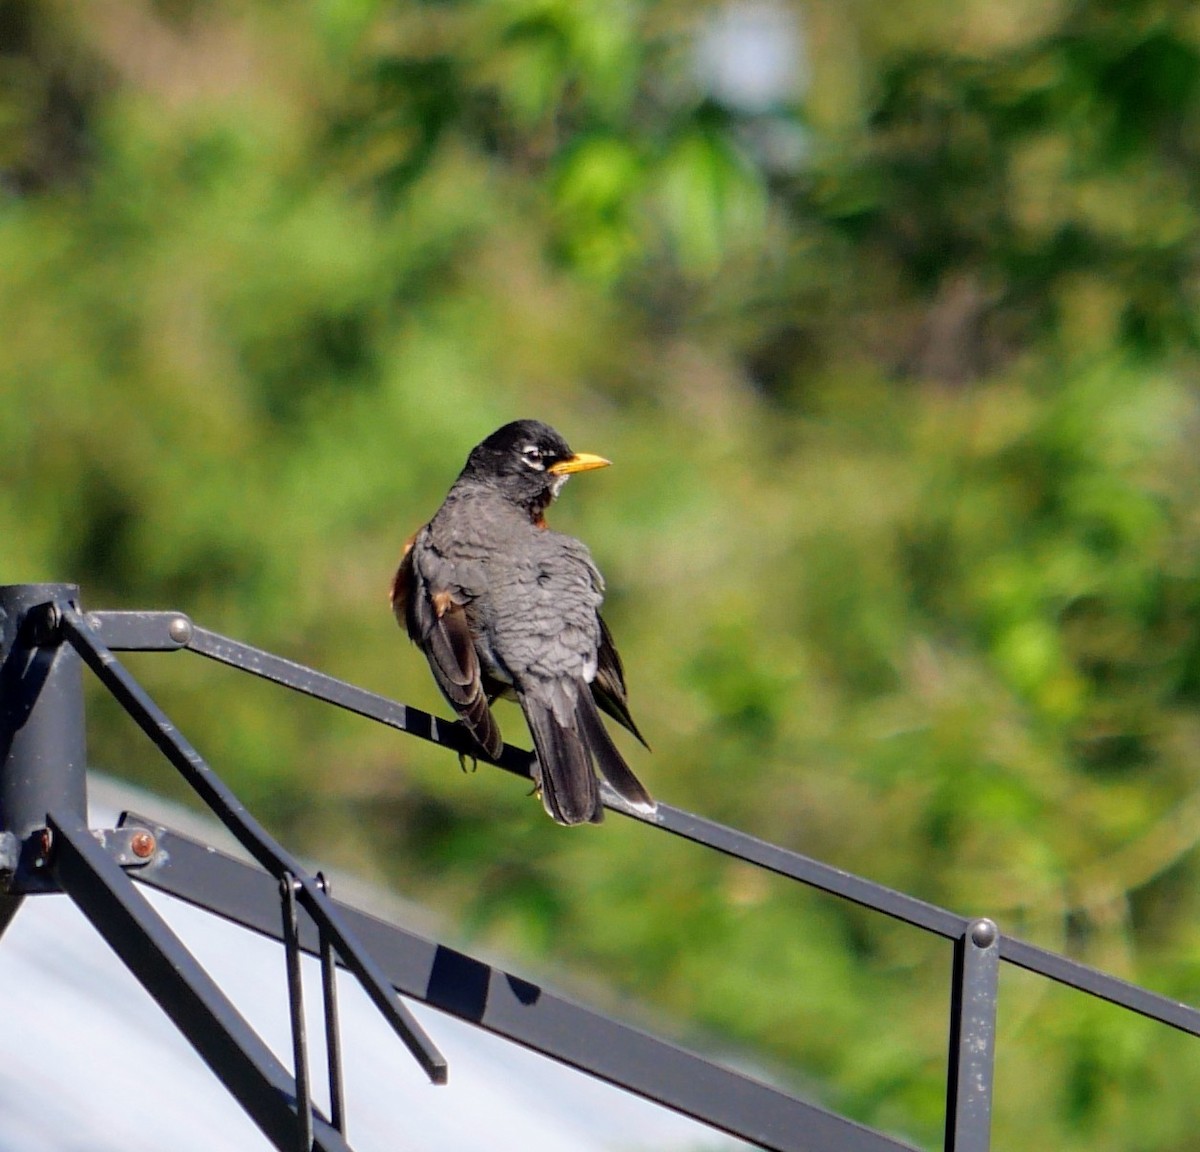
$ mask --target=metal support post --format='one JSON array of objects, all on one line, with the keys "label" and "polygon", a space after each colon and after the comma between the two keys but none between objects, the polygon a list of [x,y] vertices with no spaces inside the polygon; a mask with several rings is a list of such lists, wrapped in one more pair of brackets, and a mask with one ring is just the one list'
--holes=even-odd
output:
[{"label": "metal support post", "polygon": [[293,1070],[296,1087],[297,1128],[296,1135],[298,1152],[309,1152],[312,1141],[312,1111],[307,1046],[307,1034],[303,1000],[303,981],[296,895],[297,881],[292,874],[285,872],[279,883],[282,904],[283,934],[293,1049]]},{"label": "metal support post", "polygon": [[55,890],[53,883],[42,867],[45,845],[42,840],[48,811],[86,822],[86,751],[81,659],[71,645],[62,643],[55,627],[60,604],[77,604],[79,588],[71,584],[26,584],[0,587],[0,889],[12,896]]},{"label": "metal support post", "polygon": [[[344,1080],[342,1068],[336,974],[336,957],[332,942],[327,931],[320,930],[320,955],[323,991],[324,1026],[330,1098],[330,1112],[331,1124],[345,1136],[345,1111]],[[322,872],[316,874],[318,884],[327,896],[331,896],[331,884]]]},{"label": "metal support post", "polygon": [[965,933],[955,943],[950,1029],[945,1152],[989,1152],[990,1139],[1000,948],[1000,935],[995,923],[987,919],[979,919],[969,924]]}]

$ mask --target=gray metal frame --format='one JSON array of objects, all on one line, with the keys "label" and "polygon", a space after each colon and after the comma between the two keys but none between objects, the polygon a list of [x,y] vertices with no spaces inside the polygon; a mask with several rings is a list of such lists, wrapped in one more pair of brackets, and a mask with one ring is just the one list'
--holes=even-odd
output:
[{"label": "gray metal frame", "polygon": [[[74,585],[0,586],[0,935],[26,895],[63,891],[76,903],[279,1149],[346,1149],[334,965],[350,970],[433,1081],[445,1080],[446,1063],[396,995],[402,993],[762,1147],[787,1152],[881,1152],[910,1146],[556,995],[509,972],[333,901],[322,876],[308,874],[253,818],[120,663],[114,652],[189,650],[486,762],[460,724],[451,723],[200,627],[178,612],[82,612]],[[951,942],[945,1148],[949,1152],[985,1152],[989,1149],[999,964],[1011,963],[1191,1034],[1200,1036],[1200,1011],[1002,934],[992,920],[968,918],[663,803],[652,817],[633,812],[606,788],[605,805],[644,823],[912,925]],[[87,830],[81,662],[90,668],[249,853],[256,865],[241,862],[128,813],[115,830]],[[132,880],[163,890],[283,942],[293,1025],[293,1074],[288,1073],[136,890]],[[298,968],[301,950],[321,956],[332,1118],[312,1105]],[[528,778],[532,753],[506,745],[493,764]]]}]

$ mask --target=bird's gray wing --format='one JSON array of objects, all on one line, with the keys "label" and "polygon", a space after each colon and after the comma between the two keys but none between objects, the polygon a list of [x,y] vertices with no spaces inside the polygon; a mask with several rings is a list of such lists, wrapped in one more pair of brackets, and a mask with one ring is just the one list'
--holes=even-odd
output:
[{"label": "bird's gray wing", "polygon": [[392,609],[410,637],[424,652],[438,687],[484,751],[495,759],[504,747],[500,730],[489,708],[461,587],[455,585],[447,565],[430,545],[428,525],[410,539],[392,585]]},{"label": "bird's gray wing", "polygon": [[597,614],[600,632],[600,640],[598,645],[596,674],[591,684],[592,695],[600,708],[628,730],[649,750],[649,746],[633,719],[629,708],[622,662],[604,618]]}]

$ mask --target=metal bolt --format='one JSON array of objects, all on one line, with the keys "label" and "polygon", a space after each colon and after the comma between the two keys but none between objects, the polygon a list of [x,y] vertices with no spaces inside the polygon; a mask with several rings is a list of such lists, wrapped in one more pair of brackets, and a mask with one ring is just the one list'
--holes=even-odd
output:
[{"label": "metal bolt", "polygon": [[35,869],[42,869],[48,866],[53,845],[53,837],[49,828],[43,828],[34,836],[35,854],[33,865]]},{"label": "metal bolt", "polygon": [[62,612],[58,605],[52,602],[30,613],[28,618],[29,640],[37,646],[57,644],[62,620]]},{"label": "metal bolt", "polygon": [[182,645],[190,642],[193,634],[193,627],[191,621],[185,616],[175,616],[168,625],[168,634],[173,641]]},{"label": "metal bolt", "polygon": [[988,948],[998,939],[998,929],[995,923],[989,919],[983,918],[974,922],[970,929],[970,936],[973,943],[980,948]]},{"label": "metal bolt", "polygon": [[149,831],[141,830],[134,833],[130,840],[130,849],[134,856],[140,859],[147,859],[154,854],[156,847],[156,839]]}]

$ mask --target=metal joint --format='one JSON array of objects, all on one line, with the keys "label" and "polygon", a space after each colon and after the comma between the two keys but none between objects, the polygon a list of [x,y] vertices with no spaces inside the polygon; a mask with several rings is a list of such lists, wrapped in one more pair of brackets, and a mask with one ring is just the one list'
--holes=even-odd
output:
[{"label": "metal joint", "polygon": [[954,954],[947,1089],[945,1151],[950,1152],[989,1152],[990,1142],[1000,947],[1000,935],[997,925],[990,919],[980,918],[970,922],[961,938],[956,941]]},{"label": "metal joint", "polygon": [[146,828],[138,826],[131,826],[108,829],[93,829],[91,833],[117,864],[123,867],[142,867],[154,862],[157,851],[157,839],[153,832]]},{"label": "metal joint", "polygon": [[61,631],[62,613],[57,603],[51,602],[33,609],[27,613],[24,623],[24,637],[31,647],[53,647],[61,643],[62,637]]},{"label": "metal joint", "polygon": [[40,871],[46,869],[52,864],[55,847],[54,835],[49,827],[38,830],[27,842],[27,851],[32,855],[31,864],[34,869]]},{"label": "metal joint", "polygon": [[172,611],[94,611],[87,614],[87,622],[111,651],[173,651],[187,646],[193,637],[194,627],[191,620],[183,613]]},{"label": "metal joint", "polygon": [[970,928],[970,935],[972,943],[977,947],[981,949],[989,948],[997,941],[999,933],[996,924],[989,919],[982,918],[973,922]]}]

